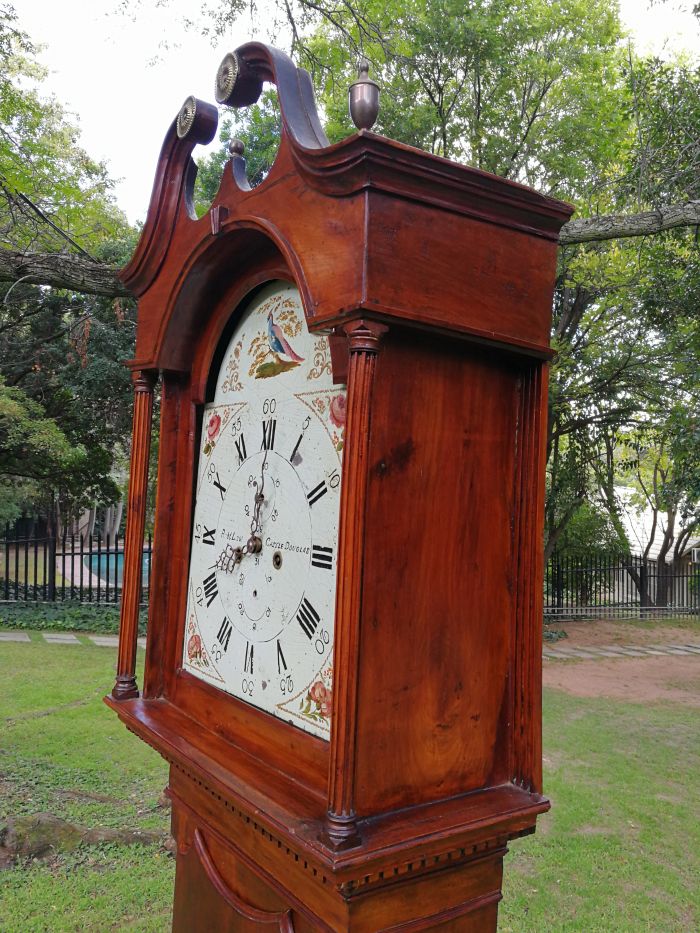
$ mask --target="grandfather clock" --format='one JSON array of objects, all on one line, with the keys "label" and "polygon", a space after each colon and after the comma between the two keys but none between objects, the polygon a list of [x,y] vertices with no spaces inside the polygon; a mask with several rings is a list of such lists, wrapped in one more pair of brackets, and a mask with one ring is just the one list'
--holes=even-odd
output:
[{"label": "grandfather clock", "polygon": [[[309,77],[278,50],[250,42],[225,58],[217,76],[217,99],[239,108],[257,101],[265,81],[277,85],[283,126],[277,159],[264,181],[250,188],[242,145],[234,141],[217,197],[200,220],[192,210],[193,148],[214,138],[217,109],[190,97],[165,137],[144,232],[122,279],[139,300],[134,380],[134,427],[118,674],[108,702],[125,724],[167,759],[177,852],[174,931],[494,931],[507,840],[530,833],[549,802],[541,795],[541,546],[548,341],[558,233],[571,208],[518,185],[363,131],[329,146],[317,117]],[[135,680],[138,599],[153,390],[162,379],[155,538],[144,683]]]}]

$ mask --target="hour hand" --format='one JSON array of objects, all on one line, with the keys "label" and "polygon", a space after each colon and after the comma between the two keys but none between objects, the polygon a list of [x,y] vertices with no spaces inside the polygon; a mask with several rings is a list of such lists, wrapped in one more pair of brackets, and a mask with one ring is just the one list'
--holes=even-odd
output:
[{"label": "hour hand", "polygon": [[231,544],[227,544],[225,548],[218,557],[215,565],[217,570],[227,573],[233,573],[240,562],[245,552],[239,547],[234,548]]}]

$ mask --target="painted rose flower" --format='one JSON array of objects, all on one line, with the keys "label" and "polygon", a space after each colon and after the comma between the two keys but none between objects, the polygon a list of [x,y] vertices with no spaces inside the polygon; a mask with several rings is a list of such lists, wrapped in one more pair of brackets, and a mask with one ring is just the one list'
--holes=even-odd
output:
[{"label": "painted rose flower", "polygon": [[318,681],[313,684],[309,690],[309,695],[314,702],[319,703],[324,700],[326,692],[326,686],[320,681]]},{"label": "painted rose flower", "polygon": [[332,707],[332,694],[320,680],[313,684],[309,690],[309,698],[316,704],[317,710],[324,718],[330,718]]},{"label": "painted rose flower", "polygon": [[346,416],[346,396],[343,394],[339,394],[332,399],[330,405],[330,418],[333,424],[339,428],[345,426]]},{"label": "painted rose flower", "polygon": [[207,427],[207,436],[209,441],[213,441],[218,434],[221,426],[221,417],[217,413],[213,413],[210,418]]},{"label": "painted rose flower", "polygon": [[200,659],[202,655],[202,642],[200,637],[198,634],[194,634],[189,638],[187,646],[188,660],[196,659]]}]

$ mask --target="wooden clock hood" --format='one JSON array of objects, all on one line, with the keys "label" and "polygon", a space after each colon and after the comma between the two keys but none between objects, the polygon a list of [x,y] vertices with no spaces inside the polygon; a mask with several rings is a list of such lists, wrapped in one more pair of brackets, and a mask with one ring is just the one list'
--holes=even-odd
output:
[{"label": "wooden clock hood", "polygon": [[[217,129],[217,108],[190,97],[164,138],[144,231],[122,280],[138,299],[134,425],[117,683],[107,701],[128,727],[169,760],[174,833],[178,842],[175,931],[423,931],[477,933],[495,930],[506,841],[534,831],[536,816],[550,806],[541,793],[541,652],[542,524],[549,332],[559,230],[572,208],[519,185],[364,131],[329,146],[316,114],[309,76],[281,52],[250,42],[229,58],[235,79],[226,101],[240,107],[256,101],[266,80],[277,86],[283,123],[278,155],[265,180],[253,189],[247,182],[242,144],[236,142],[209,213],[197,220],[192,205],[195,145],[211,141]],[[329,335],[335,382],[347,382],[347,416],[340,497],[331,742],[309,735],[193,678],[182,670],[185,605],[199,431],[209,377],[222,339],[245,298],[264,282],[284,278],[298,289],[309,331]],[[162,378],[158,488],[145,675],[142,690],[135,679],[136,643],[154,383]]]},{"label": "wooden clock hood", "polygon": [[[282,116],[282,131],[278,156],[263,184],[251,189],[246,178],[244,156],[233,153],[209,213],[196,221],[191,200],[196,168],[191,156],[196,143],[209,143],[217,129],[217,108],[192,97],[194,113],[189,133],[180,139],[177,119],[168,130],[161,152],[146,222],[135,254],[120,276],[140,302],[135,366],[180,371],[190,368],[186,353],[192,345],[182,333],[197,333],[205,309],[249,261],[251,254],[277,253],[291,270],[301,293],[309,326],[328,328],[368,312],[377,320],[423,326],[544,356],[549,354],[549,317],[540,310],[550,302],[559,229],[571,214],[571,207],[521,185],[427,153],[364,130],[329,146],[317,118],[309,80],[280,51],[252,42],[238,50],[240,61],[264,80],[277,82]],[[500,229],[498,245],[484,235],[484,224]]]}]

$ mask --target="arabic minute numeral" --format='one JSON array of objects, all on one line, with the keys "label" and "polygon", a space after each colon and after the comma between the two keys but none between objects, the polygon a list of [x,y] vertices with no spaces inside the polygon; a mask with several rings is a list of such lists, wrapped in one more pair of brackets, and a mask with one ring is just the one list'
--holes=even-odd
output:
[{"label": "arabic minute numeral", "polygon": [[324,628],[319,628],[314,644],[315,649],[319,655],[323,655],[325,652],[330,642],[330,633]]},{"label": "arabic minute numeral", "polygon": [[280,681],[280,691],[283,695],[287,694],[291,694],[294,688],[292,677],[289,675],[282,677]]}]

